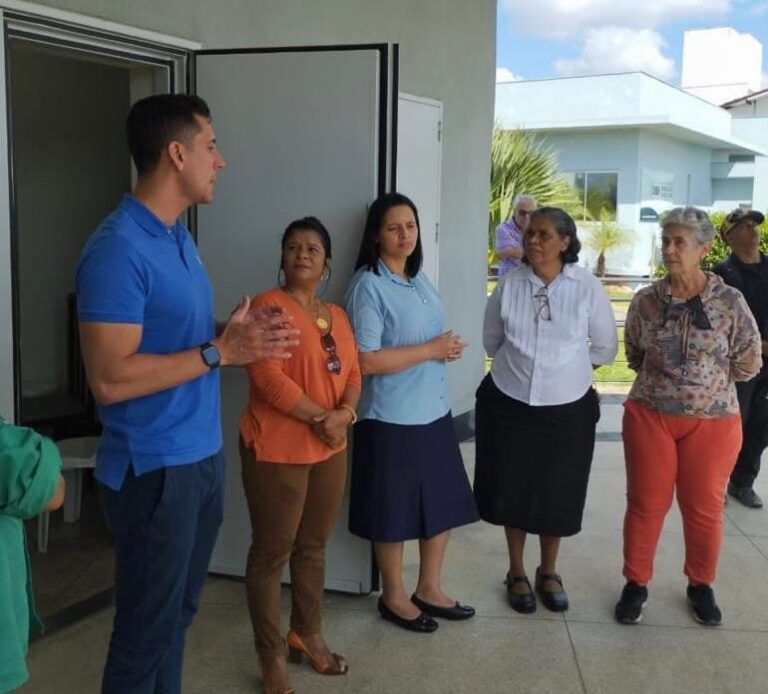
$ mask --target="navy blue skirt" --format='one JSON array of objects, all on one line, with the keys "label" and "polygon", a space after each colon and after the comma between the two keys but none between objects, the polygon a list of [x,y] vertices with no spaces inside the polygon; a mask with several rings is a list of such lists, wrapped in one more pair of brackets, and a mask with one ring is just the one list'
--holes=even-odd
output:
[{"label": "navy blue skirt", "polygon": [[427,425],[399,425],[368,419],[358,422],[354,428],[350,500],[349,529],[353,534],[373,541],[394,542],[432,537],[452,528],[474,522],[479,519],[471,487],[463,463],[451,415],[451,413]]}]

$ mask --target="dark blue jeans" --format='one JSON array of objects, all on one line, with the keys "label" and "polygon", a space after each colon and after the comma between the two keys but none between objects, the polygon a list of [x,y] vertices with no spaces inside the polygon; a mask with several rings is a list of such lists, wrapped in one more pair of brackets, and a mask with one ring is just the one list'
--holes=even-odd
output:
[{"label": "dark blue jeans", "polygon": [[120,492],[101,486],[102,500],[108,522],[114,534],[116,558],[116,613],[102,685],[102,694],[180,694],[185,634],[196,612],[223,513],[224,456],[221,452],[196,463],[165,468],[136,477],[130,467]]}]

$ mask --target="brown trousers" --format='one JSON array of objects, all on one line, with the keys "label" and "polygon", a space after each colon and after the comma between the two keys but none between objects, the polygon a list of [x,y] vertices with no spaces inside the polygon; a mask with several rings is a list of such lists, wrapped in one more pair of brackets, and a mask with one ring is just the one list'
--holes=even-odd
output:
[{"label": "brown trousers", "polygon": [[321,616],[325,574],[325,547],[334,527],[345,488],[347,465],[346,451],[339,452],[323,462],[311,464],[290,464],[257,461],[253,450],[244,447],[241,441],[240,449],[243,483],[250,514],[252,534],[246,569],[246,590],[257,652],[260,656],[271,657],[282,653],[284,648],[281,632],[281,575],[286,562],[290,560],[292,604],[290,628],[303,636],[321,633]]}]

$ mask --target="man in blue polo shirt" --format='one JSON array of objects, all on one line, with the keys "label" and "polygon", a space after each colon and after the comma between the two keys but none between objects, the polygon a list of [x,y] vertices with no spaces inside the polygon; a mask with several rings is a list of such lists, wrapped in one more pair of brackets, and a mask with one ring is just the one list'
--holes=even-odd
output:
[{"label": "man in blue polo shirt", "polygon": [[85,245],[76,273],[76,281],[82,348],[90,386],[98,403],[103,432],[96,468],[106,514],[116,540],[116,613],[102,685],[103,694],[180,694],[185,633],[195,613],[222,517],[224,464],[220,421],[219,366],[240,365],[264,358],[288,358],[297,338],[287,315],[250,313],[245,296],[218,336],[214,319],[212,289],[193,239],[179,218],[190,205],[211,202],[216,177],[225,164],[218,151],[207,104],[196,96],[160,94],[135,103],[127,119],[128,144],[139,175],[135,190],[106,218]]}]

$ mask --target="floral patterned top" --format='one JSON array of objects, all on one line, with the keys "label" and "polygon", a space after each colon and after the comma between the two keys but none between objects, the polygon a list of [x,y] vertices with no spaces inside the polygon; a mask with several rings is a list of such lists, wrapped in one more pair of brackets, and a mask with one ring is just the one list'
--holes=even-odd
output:
[{"label": "floral patterned top", "polygon": [[707,272],[707,283],[701,294],[688,301],[672,297],[668,281],[663,279],[637,292],[628,311],[625,327],[625,346],[629,366],[638,374],[628,397],[646,407],[667,414],[704,418],[718,418],[740,413],[734,382],[750,380],[761,368],[761,339],[754,319],[742,294],[712,273]]}]

